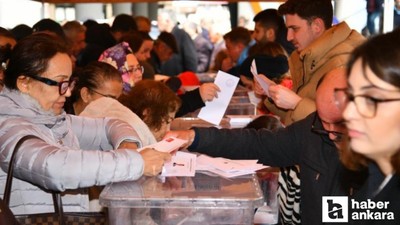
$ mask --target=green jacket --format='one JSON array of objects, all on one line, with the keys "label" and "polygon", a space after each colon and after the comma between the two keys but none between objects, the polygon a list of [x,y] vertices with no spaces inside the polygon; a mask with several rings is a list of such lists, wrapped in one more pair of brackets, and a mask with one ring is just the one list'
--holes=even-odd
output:
[{"label": "green jacket", "polygon": [[267,99],[264,103],[269,110],[282,118],[285,125],[289,125],[294,122],[302,119],[316,110],[315,101],[315,95],[317,83],[325,74],[333,69],[346,66],[349,55],[353,49],[364,41],[365,39],[361,34],[354,30],[351,30],[345,21],[330,28],[309,46],[299,53],[295,50],[291,55],[289,61],[289,66],[290,72],[293,82],[293,89],[302,99],[294,110],[284,110],[277,107]]}]

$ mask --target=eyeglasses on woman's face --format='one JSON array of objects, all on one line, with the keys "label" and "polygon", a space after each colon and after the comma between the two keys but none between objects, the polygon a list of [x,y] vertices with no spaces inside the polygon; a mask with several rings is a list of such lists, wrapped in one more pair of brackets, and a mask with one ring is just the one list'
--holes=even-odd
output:
[{"label": "eyeglasses on woman's face", "polygon": [[[334,131],[329,131],[322,128],[317,128],[316,125],[317,120],[319,120],[319,118],[317,114],[315,114],[312,124],[311,129],[311,131],[320,135],[327,136],[330,138],[331,141],[335,142],[339,142],[341,141],[343,137],[343,133],[342,132]],[[328,136],[330,136],[331,133],[334,137],[333,139]]]},{"label": "eyeglasses on woman's face", "polygon": [[67,81],[63,81],[59,82],[52,80],[48,78],[42,77],[35,75],[28,76],[38,81],[46,84],[50,86],[58,86],[59,88],[59,93],[60,95],[64,95],[70,88],[71,92],[74,88],[76,84],[77,80],[74,78],[71,79]]},{"label": "eyeglasses on woman's face", "polygon": [[131,73],[129,74],[135,73],[139,71],[140,71],[140,72],[142,75],[144,71],[144,67],[140,65],[138,65],[135,67],[136,66],[123,67],[123,72],[126,73]]},{"label": "eyeglasses on woman's face", "polygon": [[377,110],[378,104],[395,101],[400,101],[400,98],[388,99],[380,99],[367,95],[354,95],[350,92],[349,92],[348,88],[343,88],[345,89],[336,89],[334,90],[335,98],[335,103],[341,111],[344,111],[345,107],[351,102],[355,102],[354,103],[359,114],[365,118],[372,118],[376,116],[376,112]]},{"label": "eyeglasses on woman's face", "polygon": [[91,89],[89,90],[95,93],[104,97],[109,97],[110,98],[117,99],[118,97],[113,95],[105,94],[99,92],[93,89]]}]

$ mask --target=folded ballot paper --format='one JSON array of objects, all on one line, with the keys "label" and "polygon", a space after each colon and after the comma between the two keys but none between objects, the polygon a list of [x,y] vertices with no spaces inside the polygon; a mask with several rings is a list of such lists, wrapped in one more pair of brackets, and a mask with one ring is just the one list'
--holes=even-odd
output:
[{"label": "folded ballot paper", "polygon": [[148,145],[138,149],[136,150],[139,151],[139,152],[147,148],[153,148],[159,151],[163,152],[167,152],[169,153],[173,151],[177,150],[182,146],[188,142],[185,140],[173,137],[170,137],[154,144]]},{"label": "folded ballot paper", "polygon": [[268,83],[261,78],[262,75],[259,75],[257,69],[255,60],[253,59],[250,69],[251,73],[252,73],[255,80],[259,83],[261,87],[268,96],[270,98],[268,90],[270,85],[275,83],[272,81],[269,82],[271,83]]},{"label": "folded ballot paper", "polygon": [[253,174],[255,171],[268,167],[257,163],[258,160],[233,160],[219,157],[215,158],[205,155],[201,155],[197,157],[196,170],[207,171],[214,173],[218,175],[226,178],[230,178],[249,174]]}]

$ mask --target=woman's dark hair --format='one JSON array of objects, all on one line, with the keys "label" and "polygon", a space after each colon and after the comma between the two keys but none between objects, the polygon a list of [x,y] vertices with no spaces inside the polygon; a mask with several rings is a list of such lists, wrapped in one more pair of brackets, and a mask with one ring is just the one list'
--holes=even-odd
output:
[{"label": "woman's dark hair", "polygon": [[38,32],[20,40],[15,46],[12,51],[10,57],[5,73],[4,82],[7,87],[11,89],[17,89],[16,85],[18,77],[22,75],[27,76],[35,76],[33,75],[41,76],[41,74],[47,70],[49,61],[58,53],[64,53],[68,55],[69,51],[63,40],[59,37],[55,35],[47,33]]},{"label": "woman's dark hair", "polygon": [[[150,80],[142,80],[135,84],[135,85],[128,94],[124,94],[120,97],[119,101],[128,108],[140,117],[151,129],[158,130],[161,128],[163,122],[168,121],[170,112],[175,112],[179,109],[181,105],[181,101],[179,97],[167,86],[163,83],[158,81]],[[147,116],[143,115],[146,109],[148,112]]]},{"label": "woman's dark hair", "polygon": [[[393,32],[373,37],[368,40],[354,50],[351,55],[347,67],[347,74],[349,75],[356,61],[361,60],[363,72],[363,76],[368,80],[369,80],[366,74],[367,67],[380,79],[390,84],[400,88],[400,31],[393,31]],[[366,166],[369,160],[364,156],[349,149],[348,144],[346,144],[341,152],[341,159],[344,164],[351,169],[357,170]],[[392,156],[391,161],[393,167],[397,174],[400,172],[400,148],[398,152]]]},{"label": "woman's dark hair", "polygon": [[6,46],[0,46],[0,70],[4,70],[6,67],[5,65],[7,61],[10,57],[12,49],[11,50],[11,45],[9,44],[4,45]]},{"label": "woman's dark hair", "polygon": [[100,89],[105,82],[111,80],[116,80],[122,82],[122,78],[118,70],[110,64],[103,62],[96,61],[92,61],[87,65],[81,68],[77,68],[74,72],[72,76],[77,79],[76,85],[69,100],[72,104],[77,101],[80,97],[80,92],[83,87],[89,88],[89,91],[93,90]]},{"label": "woman's dark hair", "polygon": [[124,35],[123,36],[121,40],[122,41],[124,41],[128,43],[133,52],[134,53],[138,52],[144,41],[148,40],[153,41],[153,40],[148,33],[140,31],[130,31],[130,32]]},{"label": "woman's dark hair", "polygon": [[0,36],[6,37],[11,39],[15,39],[15,37],[12,32],[2,27],[0,27]]}]

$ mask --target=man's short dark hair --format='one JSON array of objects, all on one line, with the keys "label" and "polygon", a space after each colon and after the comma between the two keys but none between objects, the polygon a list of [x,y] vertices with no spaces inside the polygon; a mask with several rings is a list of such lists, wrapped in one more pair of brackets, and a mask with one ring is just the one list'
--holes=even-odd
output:
[{"label": "man's short dark hair", "polygon": [[111,29],[112,32],[120,31],[121,32],[126,32],[134,30],[138,30],[137,27],[136,22],[133,17],[133,16],[126,14],[120,14],[116,16],[112,24]]},{"label": "man's short dark hair", "polygon": [[310,22],[314,19],[319,18],[323,20],[326,29],[330,28],[332,24],[333,16],[333,8],[331,0],[288,0],[281,5],[278,9],[279,14],[283,15],[288,14],[296,14],[300,17]]},{"label": "man's short dark hair", "polygon": [[281,26],[285,26],[283,17],[279,15],[277,10],[275,9],[266,9],[256,14],[256,15],[253,19],[253,20],[255,23],[259,23],[262,27],[267,28],[273,28],[276,32]]},{"label": "man's short dark hair", "polygon": [[251,35],[249,30],[243,27],[236,27],[231,30],[231,31],[227,33],[223,36],[224,40],[228,40],[234,43],[241,43],[245,45],[246,46],[250,43],[251,39]]}]

